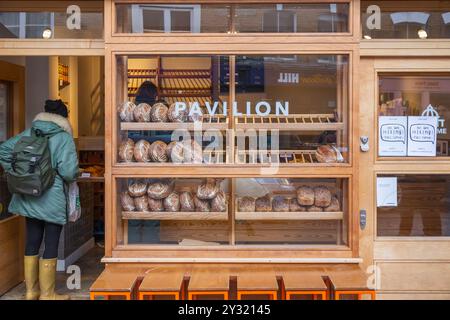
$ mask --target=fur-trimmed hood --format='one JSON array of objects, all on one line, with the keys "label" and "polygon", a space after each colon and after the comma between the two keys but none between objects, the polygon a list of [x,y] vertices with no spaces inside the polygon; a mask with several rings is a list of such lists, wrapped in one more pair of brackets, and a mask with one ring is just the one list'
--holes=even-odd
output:
[{"label": "fur-trimmed hood", "polygon": [[43,112],[39,114],[35,117],[34,121],[44,121],[51,122],[57,125],[62,128],[65,132],[69,133],[72,137],[72,128],[67,118],[64,117],[57,114],[52,113]]}]

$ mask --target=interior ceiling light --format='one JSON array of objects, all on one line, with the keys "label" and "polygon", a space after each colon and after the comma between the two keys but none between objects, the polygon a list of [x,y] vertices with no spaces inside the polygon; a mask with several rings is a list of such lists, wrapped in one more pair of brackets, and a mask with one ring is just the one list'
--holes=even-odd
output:
[{"label": "interior ceiling light", "polygon": [[367,40],[371,40],[373,38],[371,36],[366,34],[366,35],[363,36],[363,38]]},{"label": "interior ceiling light", "polygon": [[47,29],[44,29],[42,33],[42,37],[45,39],[50,39],[52,36],[52,30],[49,28],[45,28]]},{"label": "interior ceiling light", "polygon": [[419,29],[417,33],[418,33],[418,37],[421,39],[426,39],[428,38],[428,34],[427,34],[426,30],[422,29]]}]

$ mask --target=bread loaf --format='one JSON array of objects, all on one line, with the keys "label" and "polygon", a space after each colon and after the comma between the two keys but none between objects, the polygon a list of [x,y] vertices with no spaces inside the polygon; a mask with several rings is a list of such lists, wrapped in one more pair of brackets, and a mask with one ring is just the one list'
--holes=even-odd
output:
[{"label": "bread loaf", "polygon": [[183,157],[183,144],[177,141],[173,141],[168,144],[166,151],[166,153],[170,161],[174,163],[182,163],[184,158]]},{"label": "bread loaf", "polygon": [[159,181],[151,184],[148,187],[147,193],[149,197],[157,200],[166,198],[168,196],[173,192],[175,184],[174,181],[172,181],[167,179],[163,179]]},{"label": "bread loaf", "polygon": [[152,107],[149,104],[145,103],[140,103],[134,108],[133,112],[134,120],[137,122],[150,122],[151,118],[151,115],[150,117]]},{"label": "bread loaf", "polygon": [[166,210],[164,209],[163,200],[161,199],[155,199],[148,197],[148,206],[150,211],[155,212],[160,212]]},{"label": "bread loaf", "polygon": [[128,187],[128,191],[131,197],[139,197],[145,195],[145,194],[147,191],[147,184],[143,182],[137,182],[130,184]]},{"label": "bread loaf", "polygon": [[183,122],[187,122],[188,118],[188,113],[187,109],[181,109],[180,107],[178,111],[175,103],[171,104],[168,111],[168,120],[171,122],[177,122],[181,123]]},{"label": "bread loaf", "polygon": [[199,199],[206,200],[210,200],[214,198],[220,190],[219,185],[219,183],[215,180],[217,179],[207,178],[203,183],[198,186],[196,195]]},{"label": "bread loaf", "polygon": [[269,194],[265,195],[265,196],[257,198],[255,202],[255,211],[258,212],[268,212],[272,211],[272,207],[271,198]]},{"label": "bread loaf", "polygon": [[163,201],[164,207],[166,211],[175,212],[179,211],[180,209],[180,201],[179,194],[175,192],[173,192],[167,196]]},{"label": "bread loaf", "polygon": [[121,162],[132,162],[134,158],[134,149],[135,145],[133,140],[128,138],[126,141],[122,141],[119,147],[119,151],[118,155],[120,163]]},{"label": "bread loaf", "polygon": [[299,204],[303,206],[310,206],[314,204],[314,190],[311,188],[306,186],[302,186],[297,189],[297,199]]},{"label": "bread loaf", "polygon": [[149,150],[150,159],[155,162],[166,162],[168,161],[167,150],[167,145],[162,141],[157,141],[153,142],[150,147]]},{"label": "bread loaf", "polygon": [[324,209],[324,211],[329,212],[339,212],[341,210],[340,207],[340,203],[337,197],[333,196],[331,200],[331,202],[329,206]]},{"label": "bread loaf", "polygon": [[289,206],[289,210],[292,212],[305,212],[306,210],[306,208],[298,203],[298,200],[295,198],[291,199],[290,198]]},{"label": "bread loaf", "polygon": [[322,212],[323,210],[323,208],[319,207],[312,205],[314,206],[311,206],[307,207],[307,211],[310,212]]},{"label": "bread loaf", "polygon": [[139,140],[139,141],[135,143],[134,150],[133,152],[135,160],[138,162],[149,162],[150,160],[150,156],[149,152],[150,150],[150,146],[151,146],[149,142],[145,140]]},{"label": "bread loaf", "polygon": [[314,190],[314,199],[315,197],[314,205],[318,207],[324,208],[330,206],[331,202],[332,195],[330,191],[327,187],[323,187],[319,186],[321,187],[315,187]]},{"label": "bread loaf", "polygon": [[185,140],[182,142],[183,146],[183,157],[184,163],[202,163],[203,161],[203,154],[202,147],[194,140]]},{"label": "bread loaf", "polygon": [[315,153],[316,158],[319,163],[339,163],[344,161],[344,158],[343,158],[341,153],[340,152],[335,146],[331,145],[324,145],[318,147]]},{"label": "bread loaf", "polygon": [[151,121],[154,122],[167,122],[168,120],[168,107],[163,103],[159,102],[157,103],[156,103],[152,106],[150,115],[151,117]]},{"label": "bread loaf", "polygon": [[122,122],[132,122],[134,121],[134,117],[133,113],[136,106],[133,102],[127,101],[126,101],[118,108],[119,116]]},{"label": "bread loaf", "polygon": [[145,196],[142,196],[134,198],[134,202],[136,210],[140,212],[148,212],[149,210],[148,197],[144,195]]},{"label": "bread loaf", "polygon": [[196,210],[196,211],[201,212],[210,212],[211,210],[210,204],[208,200],[204,200],[200,199],[195,195],[194,194],[193,198]]},{"label": "bread loaf", "polygon": [[193,197],[191,193],[186,191],[180,193],[180,201],[181,211],[188,212],[195,211],[195,206]]},{"label": "bread loaf", "polygon": [[251,197],[246,196],[238,199],[238,211],[241,212],[255,212],[256,207],[255,206],[255,199]]},{"label": "bread loaf", "polygon": [[123,192],[121,192],[120,197],[122,209],[125,211],[134,211],[135,209],[134,201],[127,191]]},{"label": "bread loaf", "polygon": [[289,212],[290,207],[289,202],[289,200],[282,196],[275,196],[272,201],[272,205],[273,211],[278,212]]},{"label": "bread loaf", "polygon": [[215,197],[211,200],[211,210],[214,212],[222,212],[226,211],[227,205],[227,200],[225,192],[221,190],[219,190],[219,191]]}]

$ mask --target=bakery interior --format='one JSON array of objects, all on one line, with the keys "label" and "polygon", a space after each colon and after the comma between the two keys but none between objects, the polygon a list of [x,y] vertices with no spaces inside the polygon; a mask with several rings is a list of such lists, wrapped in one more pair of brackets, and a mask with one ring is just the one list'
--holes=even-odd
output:
[{"label": "bakery interior", "polygon": [[[73,129],[74,138],[78,153],[80,169],[80,176],[78,180],[82,213],[78,221],[66,225],[60,238],[58,257],[58,270],[63,270],[87,256],[93,266],[92,271],[102,267],[100,262],[104,249],[104,108],[104,57],[96,56],[17,56],[13,57],[3,56],[0,60],[0,75],[1,79],[19,77],[23,83],[22,100],[16,94],[11,81],[0,81],[1,130],[0,143],[13,136],[12,114],[18,110],[17,106],[22,103],[25,127],[29,127],[37,114],[42,112],[46,99],[62,99],[69,108],[69,120]],[[6,179],[2,171],[0,186],[0,201],[1,205],[0,222],[7,224],[13,216],[8,210],[8,204],[11,196],[7,188]],[[4,251],[6,261],[21,253],[21,248],[8,246]],[[11,291],[12,297],[22,289],[20,285],[17,291]],[[3,268],[7,268],[8,264],[2,264]]]}]

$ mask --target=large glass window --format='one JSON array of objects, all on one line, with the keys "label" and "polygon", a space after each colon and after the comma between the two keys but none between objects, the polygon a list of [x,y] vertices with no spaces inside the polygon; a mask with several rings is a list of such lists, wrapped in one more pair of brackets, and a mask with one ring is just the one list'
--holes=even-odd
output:
[{"label": "large glass window", "polygon": [[[206,55],[164,56],[118,56],[117,61],[118,72],[117,85],[118,147],[117,162],[122,165],[162,165],[173,162],[187,164],[277,164],[284,165],[317,163],[338,165],[349,161],[348,136],[349,102],[349,61],[347,55],[320,55],[210,56]],[[147,150],[151,153],[156,150],[179,153],[169,156],[147,156]],[[190,147],[182,146],[184,139],[182,130],[196,142]],[[191,147],[203,154],[203,158],[191,157]],[[235,70],[235,79],[230,78],[231,67]],[[184,159],[181,154],[187,154],[189,159]]]},{"label": "large glass window", "polygon": [[377,235],[380,237],[435,237],[450,236],[450,175],[379,175],[378,181]]},{"label": "large glass window", "polygon": [[[103,38],[103,2],[99,1],[79,2],[68,2],[58,1],[53,10],[43,11],[38,8],[36,10],[22,11],[15,9],[15,11],[0,11],[0,38],[35,39],[99,39]],[[67,12],[68,6],[73,6],[72,11]],[[17,8],[20,8],[21,1],[17,1]]]},{"label": "large glass window", "polygon": [[[450,133],[449,129],[450,119],[450,76],[444,75],[419,75],[415,76],[391,75],[381,75],[379,79],[379,102],[378,106],[379,124],[379,156],[449,156],[449,149]],[[426,135],[427,131],[420,135],[423,139],[416,139],[415,128],[431,128],[430,134]],[[435,151],[430,145],[436,146]]]},{"label": "large glass window", "polygon": [[[349,32],[349,3],[299,4],[292,3],[286,4],[180,4],[160,3],[162,4],[116,4],[117,23],[116,32],[121,33],[181,32],[196,33],[342,33]],[[147,28],[150,24],[153,28]]]},{"label": "large glass window", "polygon": [[372,39],[429,39],[450,38],[450,5],[449,1],[412,1],[362,1],[361,7],[362,17],[362,37],[369,40]]}]

